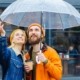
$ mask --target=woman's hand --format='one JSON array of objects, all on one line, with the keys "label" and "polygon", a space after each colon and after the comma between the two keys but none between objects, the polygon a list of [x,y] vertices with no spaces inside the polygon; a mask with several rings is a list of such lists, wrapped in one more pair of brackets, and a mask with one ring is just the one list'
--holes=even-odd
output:
[{"label": "woman's hand", "polygon": [[27,73],[29,73],[31,70],[29,66],[28,65],[24,65],[24,68]]},{"label": "woman's hand", "polygon": [[1,36],[5,36],[5,31],[3,27],[4,27],[4,23],[3,25],[2,21],[0,21],[0,34]]}]

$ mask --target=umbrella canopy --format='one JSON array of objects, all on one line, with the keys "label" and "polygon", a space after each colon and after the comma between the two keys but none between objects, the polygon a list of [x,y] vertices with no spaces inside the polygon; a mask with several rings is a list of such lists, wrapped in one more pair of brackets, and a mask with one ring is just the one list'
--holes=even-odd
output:
[{"label": "umbrella canopy", "polygon": [[2,21],[15,25],[20,26],[26,27],[30,24],[32,23],[36,23],[36,22],[41,24],[42,25],[47,29],[64,29],[76,26],[79,26],[80,24],[80,14],[78,12],[73,6],[66,2],[62,0],[34,0],[36,1],[30,0],[16,0],[16,1],[12,3],[12,4],[7,7],[1,15],[0,17]]}]

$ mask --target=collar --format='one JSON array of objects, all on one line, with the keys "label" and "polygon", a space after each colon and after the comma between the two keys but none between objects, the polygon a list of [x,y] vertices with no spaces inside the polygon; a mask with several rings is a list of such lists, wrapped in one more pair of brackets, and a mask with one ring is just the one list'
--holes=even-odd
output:
[{"label": "collar", "polygon": [[17,56],[19,55],[23,55],[22,54],[18,49],[14,48],[12,48]]},{"label": "collar", "polygon": [[[45,43],[43,43],[43,47],[41,48],[42,52],[45,52],[47,49],[47,44]],[[31,47],[29,51],[29,53],[31,53],[33,49],[33,47]]]},{"label": "collar", "polygon": [[47,49],[47,44],[45,43],[43,43],[43,46],[41,50],[43,51],[41,52],[45,52]]}]

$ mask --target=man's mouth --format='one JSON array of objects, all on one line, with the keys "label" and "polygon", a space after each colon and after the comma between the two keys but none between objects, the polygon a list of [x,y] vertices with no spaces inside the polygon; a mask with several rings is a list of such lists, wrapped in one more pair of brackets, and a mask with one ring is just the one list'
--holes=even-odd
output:
[{"label": "man's mouth", "polygon": [[32,35],[31,38],[34,37],[38,37],[36,35]]}]

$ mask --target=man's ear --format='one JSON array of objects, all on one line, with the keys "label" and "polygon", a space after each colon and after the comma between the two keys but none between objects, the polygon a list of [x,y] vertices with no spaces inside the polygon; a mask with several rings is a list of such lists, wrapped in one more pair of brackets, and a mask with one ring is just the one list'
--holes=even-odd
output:
[{"label": "man's ear", "polygon": [[41,36],[41,39],[45,38],[44,37],[43,33]]}]

